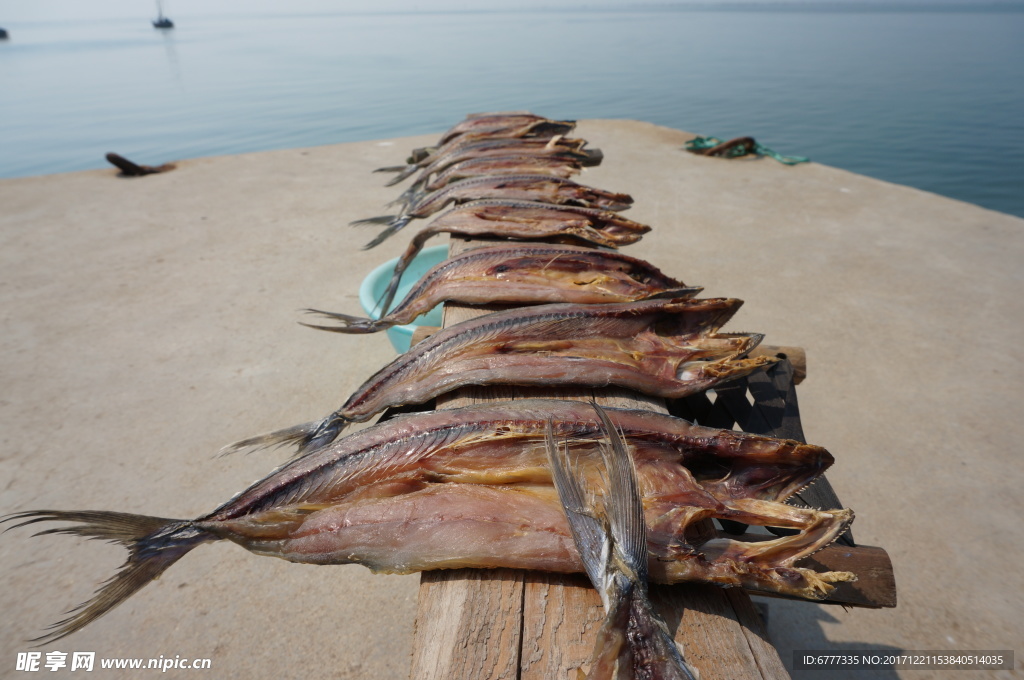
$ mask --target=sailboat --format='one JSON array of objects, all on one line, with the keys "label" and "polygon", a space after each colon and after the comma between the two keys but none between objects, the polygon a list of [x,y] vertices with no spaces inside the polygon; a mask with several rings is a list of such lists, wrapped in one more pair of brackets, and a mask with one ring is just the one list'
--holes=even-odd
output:
[{"label": "sailboat", "polygon": [[163,15],[161,0],[157,0],[158,14],[158,19],[151,22],[154,28],[163,29],[169,29],[174,28],[173,22],[168,18]]}]

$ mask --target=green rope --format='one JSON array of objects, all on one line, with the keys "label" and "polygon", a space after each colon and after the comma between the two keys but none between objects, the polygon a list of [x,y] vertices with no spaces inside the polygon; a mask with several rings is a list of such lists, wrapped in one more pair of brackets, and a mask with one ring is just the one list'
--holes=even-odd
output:
[{"label": "green rope", "polygon": [[[784,156],[756,142],[753,153],[773,158],[779,162],[788,165],[794,165],[800,163],[809,162],[810,158],[793,156]],[[686,150],[706,150],[722,144],[723,140],[713,137],[697,137],[685,143]],[[742,146],[738,146],[728,150],[724,157],[730,158],[743,156],[749,153],[747,149]]]}]

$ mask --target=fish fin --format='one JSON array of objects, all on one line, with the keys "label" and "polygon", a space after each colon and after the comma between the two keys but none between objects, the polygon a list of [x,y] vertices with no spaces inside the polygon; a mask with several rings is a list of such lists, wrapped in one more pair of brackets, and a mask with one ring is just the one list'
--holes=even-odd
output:
[{"label": "fish fin", "polygon": [[[601,454],[607,474],[607,490],[604,507],[612,542],[613,555],[610,561],[608,580],[617,579],[617,592],[629,599],[630,625],[636,633],[630,641],[630,654],[634,668],[642,667],[657,671],[643,675],[671,680],[697,680],[697,671],[687,664],[662,618],[655,611],[647,594],[648,554],[642,499],[634,460],[621,432],[616,428],[605,410],[595,402],[591,402],[602,423],[607,436],[601,443]],[[612,623],[615,607],[608,609],[608,624]]]},{"label": "fish fin", "polygon": [[385,186],[393,186],[403,181],[416,172],[419,168],[419,164],[409,164],[394,177],[385,184]]},{"label": "fish fin", "polygon": [[23,520],[8,528],[14,528],[36,523],[52,521],[79,523],[74,526],[56,528],[40,531],[34,535],[64,533],[120,543],[128,548],[129,556],[118,573],[101,585],[92,598],[67,612],[70,616],[49,626],[50,632],[30,641],[39,645],[50,643],[76,632],[113,609],[147,584],[160,576],[166,569],[200,543],[217,540],[216,536],[188,521],[104,511],[81,511],[75,512],[43,510],[17,513],[9,516],[0,521]]},{"label": "fish fin", "polygon": [[350,421],[337,414],[333,414],[322,420],[305,423],[243,440],[227,445],[220,450],[219,455],[222,456],[248,449],[252,451],[268,448],[292,445],[297,445],[296,456],[303,456],[333,442]]},{"label": "fish fin", "polygon": [[352,226],[385,225],[390,224],[396,219],[400,217],[400,215],[385,215],[381,216],[377,216],[353,221],[349,223]]},{"label": "fish fin", "polygon": [[396,264],[391,277],[383,293],[377,301],[375,309],[370,312],[379,314],[379,319],[385,318],[389,311],[396,295],[402,277],[410,260],[402,256]]},{"label": "fish fin", "polygon": [[548,421],[545,434],[546,446],[554,484],[566,515],[573,538],[585,570],[589,578],[604,598],[604,589],[597,586],[604,582],[607,564],[603,557],[606,551],[605,546],[607,535],[604,525],[595,515],[586,499],[585,491],[579,481],[570,471],[571,466],[568,449],[560,450],[554,439],[552,422]]},{"label": "fish fin", "polygon": [[402,164],[404,165],[391,166],[387,166],[383,167],[373,170],[374,173],[394,173],[401,172],[407,169],[408,164]]},{"label": "fish fin", "polygon": [[372,333],[388,327],[388,323],[373,319],[338,313],[334,313],[316,309],[305,309],[306,313],[313,314],[340,322],[339,326],[328,326],[311,324],[303,322],[298,322],[302,325],[311,328],[339,333],[356,334]]},{"label": "fish fin", "polygon": [[388,223],[390,225],[363,247],[362,250],[368,250],[378,245],[407,225],[413,216],[405,215],[396,217]]},{"label": "fish fin", "polygon": [[420,190],[425,182],[418,181],[414,183],[394,200],[388,203],[386,207],[401,206],[407,206],[413,204],[422,194]]},{"label": "fish fin", "polygon": [[601,441],[601,454],[608,477],[607,492],[605,496],[605,512],[618,558],[622,560],[627,570],[633,572],[626,575],[642,589],[646,590],[648,553],[646,542],[646,528],[642,500],[633,459],[626,447],[623,438],[603,408],[595,402],[590,402],[601,420],[607,435],[607,441]]}]

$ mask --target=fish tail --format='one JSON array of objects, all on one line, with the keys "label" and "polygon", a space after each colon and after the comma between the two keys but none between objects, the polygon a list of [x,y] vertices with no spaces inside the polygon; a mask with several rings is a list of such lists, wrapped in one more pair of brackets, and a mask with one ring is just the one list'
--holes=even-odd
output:
[{"label": "fish tail", "polygon": [[407,225],[412,218],[412,215],[402,215],[393,218],[384,230],[362,248],[364,250],[368,250],[378,245]]},{"label": "fish tail", "polygon": [[119,572],[103,584],[91,599],[70,610],[68,617],[49,626],[50,632],[30,641],[41,645],[49,643],[74,633],[113,609],[147,584],[157,578],[170,566],[201,543],[218,540],[218,537],[188,521],[106,511],[65,511],[44,510],[15,513],[0,521],[21,521],[10,528],[51,521],[76,523],[71,526],[54,528],[41,531],[34,535],[63,533],[120,543],[128,549],[129,555]]},{"label": "fish tail", "polygon": [[588,678],[595,680],[618,677],[622,668],[637,668],[637,677],[656,677],[671,680],[696,680],[697,672],[686,663],[667,626],[654,609],[647,594],[648,555],[642,497],[632,456],[608,415],[596,402],[592,402],[607,437],[600,442],[606,487],[601,508],[595,508],[585,500],[582,483],[568,473],[568,453],[559,458],[548,426],[547,442],[553,477],[578,549],[589,577],[602,596],[606,611],[606,619],[599,631]]},{"label": "fish tail", "polygon": [[416,182],[407,189],[394,200],[388,203],[385,207],[391,207],[400,206],[404,207],[413,204],[420,196],[420,190],[422,186],[422,182]]},{"label": "fish tail", "polygon": [[402,165],[394,166],[387,166],[383,167],[373,170],[374,173],[395,173],[404,171],[408,167],[406,163]]},{"label": "fish tail", "polygon": [[403,181],[414,173],[419,169],[419,165],[415,164],[408,164],[397,175],[387,182],[386,181],[385,186],[393,186]]},{"label": "fish tail", "polygon": [[335,413],[320,421],[309,422],[239,441],[222,448],[219,455],[227,455],[244,450],[253,450],[292,445],[296,446],[296,457],[301,456],[318,449],[332,442],[348,424],[349,420]]},{"label": "fish tail", "polygon": [[630,605],[630,620],[636,634],[632,637],[635,642],[632,651],[634,668],[638,669],[637,677],[641,677],[641,669],[647,672],[643,677],[655,677],[665,680],[698,680],[699,672],[685,660],[683,648],[675,640],[661,616],[657,613],[646,593],[635,592]]},{"label": "fish tail", "polygon": [[648,571],[648,554],[646,542],[646,526],[640,489],[632,456],[626,448],[622,437],[604,409],[595,402],[591,403],[600,419],[607,436],[607,441],[602,440],[600,449],[607,475],[608,485],[604,506],[612,541],[619,555],[622,567],[628,572],[626,576],[641,589],[646,590]]},{"label": "fish tail", "polygon": [[298,322],[302,325],[311,328],[333,332],[351,334],[363,334],[376,332],[390,326],[386,321],[330,312],[314,309],[306,309],[305,313],[315,314],[338,322],[342,325],[333,326],[320,325]]},{"label": "fish tail", "polygon": [[391,223],[396,219],[400,217],[399,215],[384,215],[382,216],[377,216],[353,221],[349,223],[352,226],[379,225],[386,225]]}]

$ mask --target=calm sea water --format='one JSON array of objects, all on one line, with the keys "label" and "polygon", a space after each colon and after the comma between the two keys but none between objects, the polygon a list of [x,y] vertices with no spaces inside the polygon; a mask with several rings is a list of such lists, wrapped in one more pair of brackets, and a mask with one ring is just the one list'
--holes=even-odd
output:
[{"label": "calm sea water", "polygon": [[739,10],[659,9],[523,12],[207,16],[170,13],[178,27],[169,32],[153,30],[145,14],[128,19],[7,23],[12,38],[0,44],[0,178],[105,167],[104,154],[113,150],[145,164],[192,157],[370,139],[444,130],[470,111],[521,109],[566,118],[634,118],[723,138],[750,134],[775,150],[1024,216],[1024,12],[1020,8],[879,11],[795,8],[791,6]]}]

